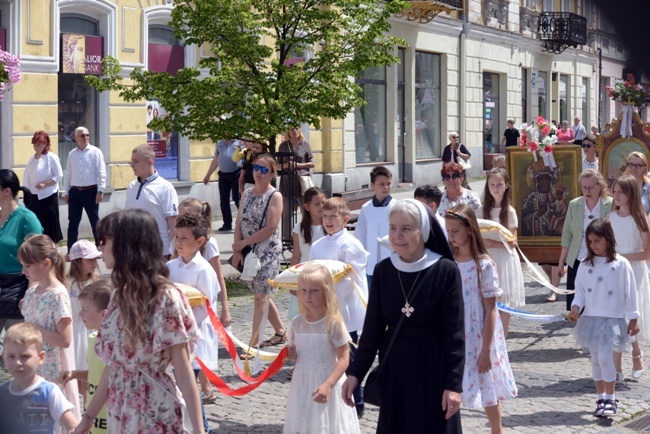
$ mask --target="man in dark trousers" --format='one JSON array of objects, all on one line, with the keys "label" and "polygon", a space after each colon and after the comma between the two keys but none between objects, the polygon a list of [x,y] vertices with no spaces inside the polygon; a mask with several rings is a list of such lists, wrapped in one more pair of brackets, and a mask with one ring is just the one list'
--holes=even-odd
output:
[{"label": "man in dark trousers", "polygon": [[510,118],[507,122],[507,127],[504,133],[499,146],[503,149],[505,142],[505,147],[514,146],[520,146],[520,134],[518,130],[514,126],[514,120]]},{"label": "man in dark trousers", "polygon": [[234,139],[232,140],[220,140],[217,144],[215,155],[203,180],[205,185],[209,184],[211,176],[218,167],[219,169],[218,176],[220,203],[220,207],[224,224],[218,231],[230,231],[234,228],[230,204],[230,195],[237,208],[239,207],[239,177],[242,163],[240,159],[237,163],[233,159],[233,155],[238,151],[239,145],[239,140]]}]

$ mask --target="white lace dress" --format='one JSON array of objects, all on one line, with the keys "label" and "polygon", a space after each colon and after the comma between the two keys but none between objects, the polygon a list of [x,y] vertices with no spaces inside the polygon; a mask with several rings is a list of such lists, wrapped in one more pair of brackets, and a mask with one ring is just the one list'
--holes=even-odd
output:
[{"label": "white lace dress", "polygon": [[304,315],[298,315],[292,322],[289,344],[296,346],[297,360],[288,395],[283,433],[299,434],[332,434],[361,433],[355,409],[343,403],[341,388],[346,378],[345,373],[332,389],[326,403],[316,403],[312,398],[312,394],[330,375],[337,361],[335,348],[345,345],[350,341],[350,336],[342,323],[333,325],[330,337],[327,317],[312,323],[305,320]]}]

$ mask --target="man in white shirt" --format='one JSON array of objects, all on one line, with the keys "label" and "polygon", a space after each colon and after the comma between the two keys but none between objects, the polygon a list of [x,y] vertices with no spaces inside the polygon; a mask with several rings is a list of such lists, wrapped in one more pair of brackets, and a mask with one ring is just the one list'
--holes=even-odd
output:
[{"label": "man in white shirt", "polygon": [[587,134],[585,127],[581,124],[581,119],[577,116],[575,117],[574,118],[574,123],[571,127],[574,133],[574,141],[573,143],[577,145],[581,145],[583,140]]},{"label": "man in white shirt", "polygon": [[77,146],[69,152],[66,166],[65,181],[65,201],[68,205],[68,219],[67,244],[69,253],[71,246],[78,240],[78,229],[82,216],[83,209],[85,210],[89,220],[94,238],[97,244],[98,238],[96,234],[96,225],[99,218],[99,204],[103,199],[103,194],[106,184],[106,171],[103,153],[99,148],[89,144],[89,130],[83,126],[75,129],[75,139]]},{"label": "man in white shirt", "polygon": [[163,243],[163,252],[169,252],[170,241],[173,237],[175,224],[178,213],[178,197],[175,189],[171,183],[160,176],[154,167],[155,155],[153,148],[146,143],[133,148],[130,166],[137,178],[128,185],[125,209],[136,208],[148,211],[156,220]]}]

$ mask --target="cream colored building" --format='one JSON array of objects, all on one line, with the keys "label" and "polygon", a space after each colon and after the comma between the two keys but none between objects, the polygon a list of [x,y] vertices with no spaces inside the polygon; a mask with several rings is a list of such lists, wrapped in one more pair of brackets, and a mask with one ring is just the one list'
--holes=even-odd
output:
[{"label": "cream colored building", "polygon": [[[408,45],[395,49],[401,63],[368,71],[358,78],[369,104],[350,113],[344,120],[323,120],[321,129],[305,131],[316,158],[315,181],[331,192],[359,189],[369,184],[369,171],[378,163],[387,165],[394,173],[394,181],[440,184],[441,157],[449,132],[457,132],[472,154],[472,175],[480,175],[498,146],[509,117],[518,125],[541,114],[551,121],[581,117],[586,128],[598,121],[599,60],[596,48],[603,50],[601,87],[623,75],[625,51],[589,0],[444,0],[440,3],[460,3],[461,11],[442,13],[426,24],[394,16],[392,33],[404,39]],[[35,130],[46,129],[63,163],[74,144],[69,133],[82,124],[90,130],[92,144],[99,146],[105,157],[111,194],[107,195],[99,214],[122,207],[125,188],[134,177],[128,164],[132,147],[149,140],[161,140],[159,167],[164,176],[176,183],[180,196],[192,195],[218,204],[216,185],[204,186],[200,183],[212,157],[215,145],[207,142],[192,142],[183,136],[147,131],[147,121],[160,109],[156,102],[127,103],[111,92],[98,93],[84,84],[83,75],[92,72],[98,43],[104,55],[116,57],[127,71],[139,67],[157,70],[156,59],[167,55],[182,66],[195,66],[203,51],[175,40],[168,24],[173,3],[168,0],[0,0],[0,28],[6,29],[6,49],[22,58],[22,81],[6,94],[0,105],[1,165],[21,172],[33,151],[30,140]],[[587,44],[555,54],[545,52],[537,31],[540,16],[547,11],[569,12],[587,18]],[[84,35],[86,72],[81,71],[71,44]],[[601,126],[616,113],[616,106],[603,97]],[[66,209],[62,207],[62,225],[67,220]]]}]

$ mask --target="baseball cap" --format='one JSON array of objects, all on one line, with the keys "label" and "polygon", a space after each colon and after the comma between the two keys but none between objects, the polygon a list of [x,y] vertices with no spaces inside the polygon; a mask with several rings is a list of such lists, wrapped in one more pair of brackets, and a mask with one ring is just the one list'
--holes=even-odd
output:
[{"label": "baseball cap", "polygon": [[103,255],[98,250],[94,244],[87,240],[80,240],[75,243],[71,248],[69,254],[70,260],[81,259],[79,258],[94,259],[99,258]]}]

